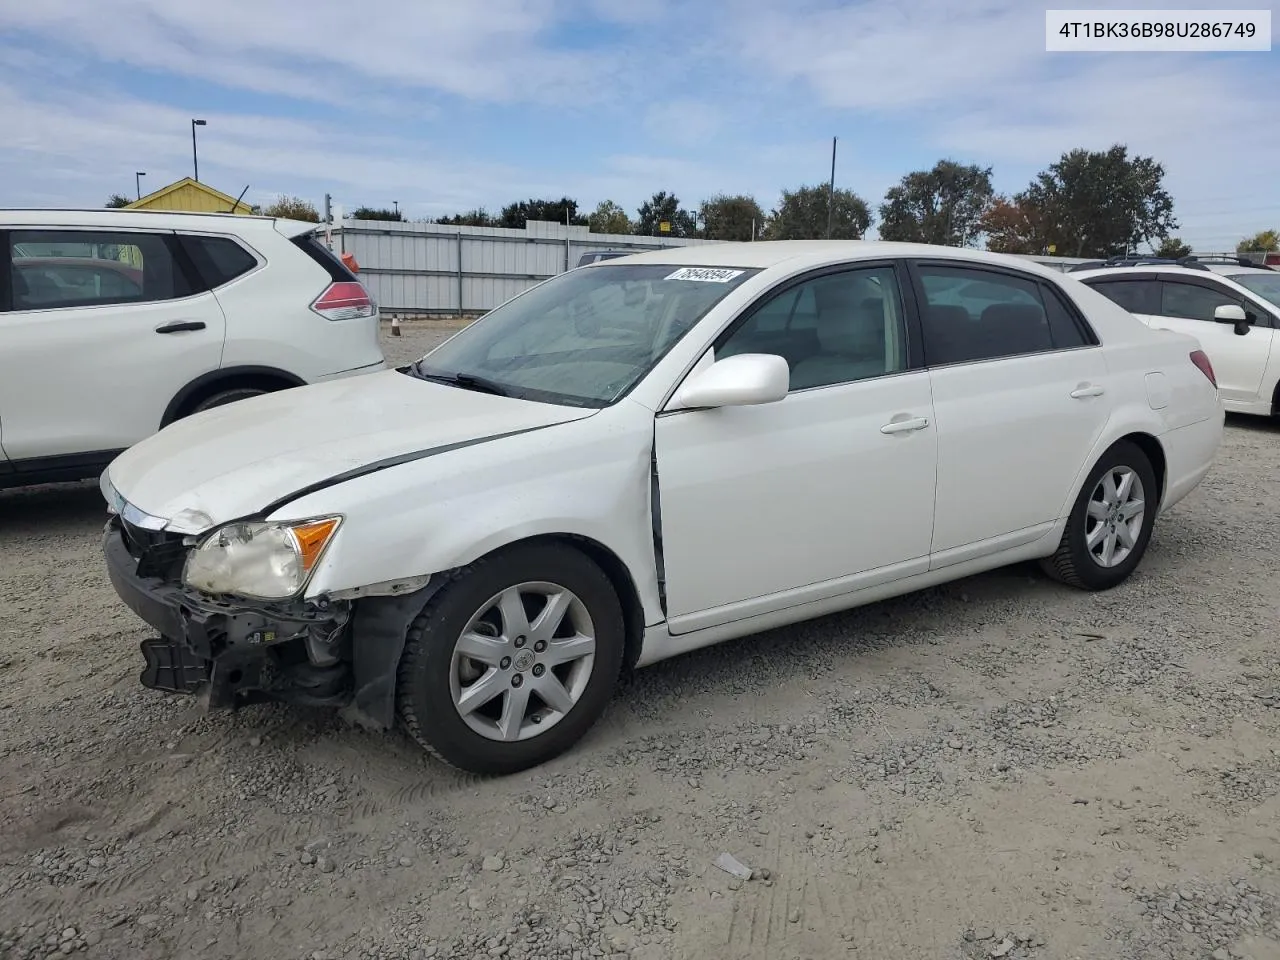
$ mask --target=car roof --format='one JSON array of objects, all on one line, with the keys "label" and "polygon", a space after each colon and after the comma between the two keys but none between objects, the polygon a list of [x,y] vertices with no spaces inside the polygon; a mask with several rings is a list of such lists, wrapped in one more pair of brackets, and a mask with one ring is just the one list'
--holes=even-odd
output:
[{"label": "car roof", "polygon": [[1276,274],[1275,270],[1257,267],[1248,267],[1241,265],[1217,264],[1209,264],[1210,271],[1228,277],[1246,274]]},{"label": "car roof", "polygon": [[1013,268],[1060,280],[1062,273],[1021,257],[973,249],[911,243],[858,240],[782,240],[778,241],[734,242],[696,244],[634,254],[626,259],[632,263],[711,266],[768,269],[785,265],[793,270],[849,260],[880,258],[945,258]]},{"label": "car roof", "polygon": [[[1082,280],[1104,276],[1122,278],[1126,276],[1137,276],[1153,273],[1203,278],[1206,273],[1214,271],[1169,264],[1140,264],[1135,266],[1121,266],[1101,267],[1072,272],[1069,276]],[[1273,272],[1240,267],[1235,267],[1231,272]]]},{"label": "car roof", "polygon": [[168,229],[185,229],[197,231],[241,233],[277,229],[289,236],[320,228],[319,224],[267,216],[218,213],[112,209],[0,208],[0,224],[9,227],[78,227]]}]

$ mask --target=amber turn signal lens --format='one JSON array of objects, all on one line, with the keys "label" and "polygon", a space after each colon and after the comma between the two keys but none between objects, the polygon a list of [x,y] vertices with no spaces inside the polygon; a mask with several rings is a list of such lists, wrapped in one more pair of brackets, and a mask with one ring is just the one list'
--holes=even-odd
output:
[{"label": "amber turn signal lens", "polygon": [[301,556],[303,571],[310,573],[339,524],[339,518],[329,518],[293,526],[291,530],[297,542]]}]

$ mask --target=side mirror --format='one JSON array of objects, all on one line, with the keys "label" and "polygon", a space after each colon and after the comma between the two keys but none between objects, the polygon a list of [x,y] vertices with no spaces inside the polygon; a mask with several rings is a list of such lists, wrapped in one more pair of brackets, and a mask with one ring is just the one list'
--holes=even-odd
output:
[{"label": "side mirror", "polygon": [[1250,324],[1248,316],[1243,308],[1234,304],[1224,304],[1215,308],[1214,319],[1216,323],[1233,324],[1236,335],[1245,335],[1249,332]]},{"label": "side mirror", "polygon": [[692,374],[672,400],[669,409],[688,409],[765,404],[781,400],[787,396],[790,386],[790,371],[786,360],[781,356],[765,354],[740,354],[715,362],[700,372]]}]

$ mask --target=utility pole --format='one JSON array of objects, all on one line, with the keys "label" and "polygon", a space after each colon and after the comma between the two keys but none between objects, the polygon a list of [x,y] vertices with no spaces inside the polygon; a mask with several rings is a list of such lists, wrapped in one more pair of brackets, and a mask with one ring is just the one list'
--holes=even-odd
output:
[{"label": "utility pole", "polygon": [[323,217],[325,225],[325,238],[326,244],[331,251],[333,247],[332,242],[332,218],[331,195],[327,192],[324,196],[324,213]]},{"label": "utility pole", "polygon": [[135,179],[136,199],[140,200],[141,196],[140,189],[140,177],[147,174],[142,171],[137,171],[135,174]]},{"label": "utility pole", "polygon": [[832,153],[831,172],[829,184],[828,213],[826,233],[826,238],[830,239],[832,234],[834,209],[834,186],[837,144],[837,138],[833,136],[832,147]]}]

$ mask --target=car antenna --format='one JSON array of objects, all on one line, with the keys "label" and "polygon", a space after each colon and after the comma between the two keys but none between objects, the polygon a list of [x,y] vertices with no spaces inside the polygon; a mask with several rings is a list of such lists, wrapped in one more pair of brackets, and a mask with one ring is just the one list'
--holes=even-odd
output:
[{"label": "car antenna", "polygon": [[241,201],[249,188],[248,183],[241,194],[240,194],[227,212],[230,213],[235,213],[236,208],[239,206]]}]

